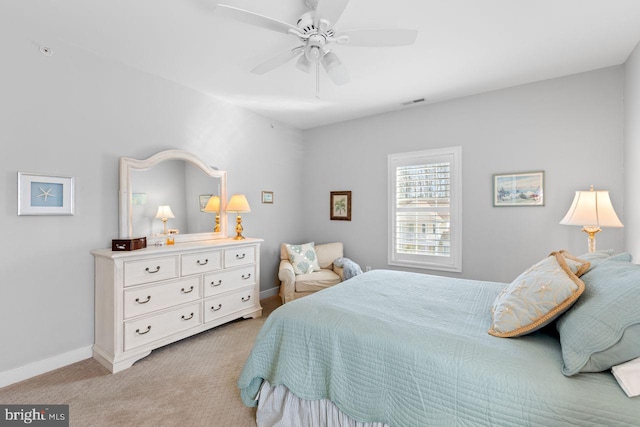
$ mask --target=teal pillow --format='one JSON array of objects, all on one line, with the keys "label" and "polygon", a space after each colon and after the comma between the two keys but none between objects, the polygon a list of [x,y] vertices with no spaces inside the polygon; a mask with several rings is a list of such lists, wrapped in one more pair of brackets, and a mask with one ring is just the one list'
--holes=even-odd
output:
[{"label": "teal pillow", "polygon": [[621,253],[613,256],[614,250],[612,249],[608,249],[606,250],[599,250],[591,253],[581,254],[578,258],[591,262],[591,269],[603,261],[624,261],[631,262],[632,258],[631,254],[626,252]]},{"label": "teal pillow", "polygon": [[545,259],[536,264],[520,275],[498,295],[494,302],[491,310],[492,318],[491,326],[488,333],[494,336],[504,338],[521,336],[538,330],[551,322],[570,307],[584,291],[584,284],[578,277],[589,268],[589,263],[576,258],[562,251],[553,253]]},{"label": "teal pillow", "polygon": [[597,251],[580,255],[578,258],[591,262],[591,268],[595,267],[596,265],[612,256],[615,250],[611,249],[608,249],[606,250],[597,250]]},{"label": "teal pillow", "polygon": [[582,372],[600,372],[640,356],[640,266],[626,261],[607,260],[602,262],[581,277],[585,284],[585,290],[576,304],[557,321],[557,329],[559,333],[564,364],[562,373],[569,376]]},{"label": "teal pillow", "polygon": [[607,262],[612,261],[618,261],[631,262],[632,258],[632,254],[625,252],[619,254],[611,256],[604,260],[605,261]]}]

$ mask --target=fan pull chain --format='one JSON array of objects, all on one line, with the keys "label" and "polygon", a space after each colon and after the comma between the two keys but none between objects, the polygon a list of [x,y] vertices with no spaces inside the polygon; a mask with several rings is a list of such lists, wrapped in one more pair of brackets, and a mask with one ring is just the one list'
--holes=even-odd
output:
[{"label": "fan pull chain", "polygon": [[320,97],[319,98],[320,87],[320,63],[318,62],[316,62],[316,92],[315,96],[318,100]]}]

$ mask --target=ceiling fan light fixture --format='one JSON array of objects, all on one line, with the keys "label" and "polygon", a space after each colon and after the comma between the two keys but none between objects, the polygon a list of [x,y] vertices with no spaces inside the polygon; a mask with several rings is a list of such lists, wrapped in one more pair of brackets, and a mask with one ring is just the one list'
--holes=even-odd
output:
[{"label": "ceiling fan light fixture", "polygon": [[298,60],[296,64],[296,67],[300,70],[306,73],[310,73],[311,71],[311,63],[307,58],[305,55],[301,55]]},{"label": "ceiling fan light fixture", "polygon": [[321,50],[320,46],[314,45],[310,45],[305,51],[305,56],[308,61],[313,62],[318,62],[321,58]]},{"label": "ceiling fan light fixture", "polygon": [[325,54],[323,59],[322,61],[324,66],[327,71],[335,69],[341,66],[342,64],[339,58],[334,53],[329,51]]},{"label": "ceiling fan light fixture", "polygon": [[341,86],[349,82],[350,80],[349,73],[340,60],[334,53],[329,51],[324,56],[321,62],[325,70],[331,79],[336,85]]}]

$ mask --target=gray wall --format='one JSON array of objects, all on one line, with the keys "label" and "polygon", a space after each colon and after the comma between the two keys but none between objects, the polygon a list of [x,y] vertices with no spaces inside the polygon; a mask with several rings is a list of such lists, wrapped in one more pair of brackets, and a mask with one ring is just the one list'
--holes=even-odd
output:
[{"label": "gray wall", "polygon": [[[550,80],[407,110],[317,128],[305,133],[304,240],[320,242],[339,240],[344,242],[346,255],[363,265],[387,269],[387,154],[450,146],[463,146],[463,273],[450,276],[509,282],[526,268],[554,250],[565,249],[578,255],[587,251],[587,237],[579,228],[558,224],[570,206],[575,190],[587,190],[592,183],[597,189],[609,189],[613,203],[623,222],[623,67],[613,67],[582,74]],[[492,173],[545,170],[545,207],[492,207]],[[329,192],[350,189],[353,195],[351,222],[329,220]],[[597,236],[598,248],[623,249],[623,230],[606,229]]]},{"label": "gray wall", "polygon": [[625,119],[624,124],[625,146],[624,166],[625,174],[625,247],[633,256],[634,262],[640,262],[640,193],[637,188],[640,181],[640,43],[632,53],[625,64],[624,97],[624,103]]},{"label": "gray wall", "polygon": [[[289,177],[302,175],[302,133],[194,91],[59,43],[52,57],[44,57],[38,50],[38,45],[16,31],[15,36],[0,39],[3,58],[0,73],[0,136],[3,154],[0,158],[0,218],[3,228],[0,250],[2,277],[0,296],[0,336],[2,343],[0,373],[92,345],[93,341],[93,260],[89,250],[110,246],[111,239],[118,237],[118,161],[121,156],[144,158],[164,149],[182,149],[199,155],[206,163],[228,171],[228,194],[245,193],[253,211],[244,216],[245,235],[265,239],[262,251],[262,290],[276,286],[279,244],[283,240],[295,240],[303,233],[301,216],[289,214],[300,210],[301,182]],[[17,216],[17,171],[71,175],[76,177],[76,214],[72,216]],[[260,204],[261,190],[274,190],[275,204]]]},{"label": "gray wall", "polygon": [[[464,217],[464,260],[462,277],[507,281],[551,250],[566,248],[577,254],[586,251],[586,237],[576,228],[557,225],[571,202],[574,191],[592,184],[611,191],[612,200],[623,221],[622,188],[622,67],[617,67],[301,132],[265,119],[189,89],[62,44],[56,45],[54,57],[41,56],[37,43],[16,33],[16,37],[0,39],[4,65],[0,69],[0,138],[4,155],[0,157],[0,189],[4,202],[0,206],[3,234],[0,256],[3,268],[0,298],[0,337],[3,343],[0,373],[93,344],[93,261],[89,250],[107,247],[118,234],[118,160],[121,156],[144,158],[164,149],[182,149],[197,154],[208,164],[228,171],[228,193],[246,193],[253,212],[243,216],[246,236],[265,238],[262,253],[262,291],[276,286],[279,244],[285,242],[344,240],[346,255],[365,265],[386,269],[387,218],[386,161],[388,153],[458,145],[463,145]],[[76,177],[76,216],[17,217],[17,171],[72,175]],[[492,208],[491,203],[491,174],[498,172],[527,171],[545,169],[547,206],[539,208]],[[353,190],[353,221],[329,221],[329,191]],[[598,235],[598,246],[622,250],[622,230],[607,229]],[[274,191],[274,204],[260,204],[260,191]],[[631,84],[638,88],[638,53],[634,62]],[[235,218],[229,216],[230,233]],[[638,163],[640,152],[630,160]],[[636,109],[639,98],[634,88]]]}]

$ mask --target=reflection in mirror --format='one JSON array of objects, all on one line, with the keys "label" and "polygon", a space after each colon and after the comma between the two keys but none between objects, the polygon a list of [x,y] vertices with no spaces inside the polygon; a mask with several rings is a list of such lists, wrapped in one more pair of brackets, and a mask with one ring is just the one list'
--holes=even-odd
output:
[{"label": "reflection in mirror", "polygon": [[162,219],[157,218],[158,206],[169,206],[174,218],[167,218],[167,229],[177,231],[176,241],[191,241],[226,237],[226,215],[221,215],[219,232],[214,232],[216,212],[206,212],[205,208],[211,196],[218,196],[222,200],[226,200],[226,172],[216,170],[204,164],[196,157],[186,152],[178,150],[169,150],[157,154],[145,160],[122,158],[120,166],[121,178],[120,188],[121,212],[121,237],[139,237],[146,236],[149,244],[165,239]]}]

